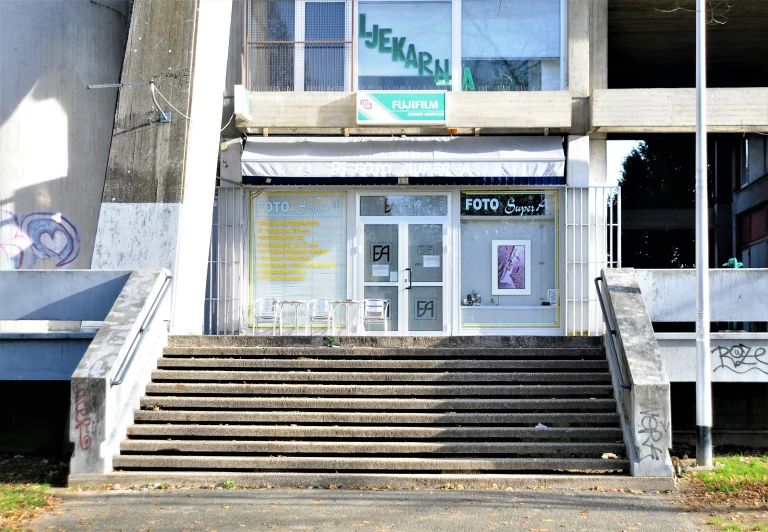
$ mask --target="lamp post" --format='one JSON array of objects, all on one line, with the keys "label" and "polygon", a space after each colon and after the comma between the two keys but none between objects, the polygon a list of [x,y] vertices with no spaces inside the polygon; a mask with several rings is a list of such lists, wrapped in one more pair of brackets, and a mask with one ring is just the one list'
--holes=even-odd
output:
[{"label": "lamp post", "polygon": [[712,416],[710,338],[710,290],[708,262],[709,258],[708,232],[707,155],[706,86],[706,0],[696,0],[696,77],[697,99],[696,148],[696,288],[696,352],[697,356],[696,375],[696,387],[697,465],[712,466]]}]

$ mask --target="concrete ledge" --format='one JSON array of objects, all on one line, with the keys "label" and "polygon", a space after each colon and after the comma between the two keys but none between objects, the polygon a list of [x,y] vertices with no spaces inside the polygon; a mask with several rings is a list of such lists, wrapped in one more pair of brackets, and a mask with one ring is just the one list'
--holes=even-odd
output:
[{"label": "concrete ledge", "polygon": [[232,480],[237,487],[259,488],[264,487],[285,488],[308,487],[327,487],[332,484],[342,489],[385,487],[394,489],[415,488],[437,488],[459,486],[469,489],[498,488],[527,489],[539,489],[543,487],[554,489],[625,489],[641,491],[675,491],[677,487],[674,477],[635,477],[615,475],[489,475],[435,474],[431,475],[355,474],[283,473],[199,473],[157,471],[159,472],[126,472],[97,475],[70,475],[68,481],[69,487],[85,487],[100,488],[106,485],[120,484],[121,488],[146,486],[154,483],[169,484],[175,486],[223,486],[225,481]]},{"label": "concrete ledge", "polygon": [[[572,94],[568,91],[515,91],[509,92],[446,92],[447,126],[436,129],[444,133],[445,127],[458,128],[488,128],[519,132],[549,128],[570,129],[572,120]],[[250,120],[236,120],[237,129],[248,133],[257,128],[324,129],[352,128],[354,134],[364,134],[371,129],[378,129],[391,132],[391,128],[357,128],[356,115],[356,93],[348,92],[250,92]],[[426,132],[431,128],[415,128]]]},{"label": "concrete ledge", "polygon": [[[599,336],[566,337],[560,336],[456,336],[449,337],[435,336],[407,336],[403,337],[367,336],[340,336],[336,338],[344,348],[463,348],[540,348],[544,349],[559,348],[603,348],[603,339]],[[321,347],[325,344],[322,336],[207,336],[190,335],[169,337],[169,347],[214,347],[218,349],[233,347]]]},{"label": "concrete ledge", "polygon": [[[607,292],[606,307],[611,326],[615,330],[617,354],[620,368],[616,368],[631,386],[631,390],[623,390],[615,383],[616,398],[623,411],[622,423],[633,475],[644,476],[674,476],[669,451],[672,445],[670,386],[660,351],[635,273],[633,268],[619,269],[606,269],[602,271],[602,279]],[[614,357],[609,357],[612,366]]]},{"label": "concrete ledge", "polygon": [[155,300],[162,292],[169,274],[165,269],[132,271],[95,337],[72,374],[70,406],[70,439],[76,446],[70,462],[70,471],[77,473],[102,473],[112,470],[111,458],[119,452],[119,445],[125,436],[126,429],[133,421],[133,415],[163,348],[167,343],[167,320],[170,313],[168,300],[163,301],[152,321],[148,323],[144,334],[148,340],[142,344],[136,344],[133,364],[128,367],[122,385],[113,385],[112,381],[120,366],[133,347],[133,341],[139,333],[144,319],[149,317]]},{"label": "concrete ledge", "polygon": [[[696,124],[696,90],[692,88],[656,88],[652,89],[596,89],[592,95],[592,127],[599,132],[611,133],[632,132],[694,132]],[[752,88],[708,88],[708,132],[768,132],[768,87]]]},{"label": "concrete ledge", "polygon": [[52,331],[50,332],[31,332],[27,333],[21,332],[12,332],[8,333],[0,332],[0,341],[7,340],[74,340],[93,339],[96,335],[95,331],[82,332],[80,331]]}]

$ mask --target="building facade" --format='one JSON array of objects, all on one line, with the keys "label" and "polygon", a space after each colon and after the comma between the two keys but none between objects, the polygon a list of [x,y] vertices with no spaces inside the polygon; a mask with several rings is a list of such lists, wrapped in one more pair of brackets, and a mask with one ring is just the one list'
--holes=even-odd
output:
[{"label": "building facade", "polygon": [[[254,301],[268,297],[288,301],[326,298],[339,301],[338,329],[352,325],[344,300],[385,299],[389,305],[386,323],[367,326],[368,333],[391,335],[599,335],[605,331],[593,282],[602,269],[622,266],[622,231],[692,227],[692,208],[622,213],[622,194],[607,172],[606,146],[610,140],[690,137],[695,130],[694,15],[667,0],[414,0],[193,0],[178,2],[103,0],[73,0],[65,2],[0,2],[0,103],[0,269],[94,268],[99,269],[167,268],[173,272],[171,333],[270,333],[270,325],[254,321]],[[749,268],[766,268],[768,239],[768,69],[766,64],[768,4],[744,1],[713,10],[709,27],[709,102],[712,268],[735,256]],[[295,333],[292,311],[285,314],[286,335]],[[124,83],[121,88],[87,89],[98,83]],[[757,401],[765,396],[765,382],[749,395]],[[760,333],[761,323],[743,326]]]}]

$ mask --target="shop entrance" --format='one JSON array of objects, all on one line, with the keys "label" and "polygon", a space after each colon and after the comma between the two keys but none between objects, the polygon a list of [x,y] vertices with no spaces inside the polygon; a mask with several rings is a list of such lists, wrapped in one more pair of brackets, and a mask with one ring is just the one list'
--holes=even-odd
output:
[{"label": "shop entrance", "polygon": [[[448,236],[449,220],[448,195],[411,195],[361,196],[359,206],[363,250],[361,263],[362,299],[385,299],[389,304],[389,317],[386,327],[391,335],[437,335],[448,334],[447,288]],[[368,332],[384,332],[384,325],[375,323],[365,326]]]}]

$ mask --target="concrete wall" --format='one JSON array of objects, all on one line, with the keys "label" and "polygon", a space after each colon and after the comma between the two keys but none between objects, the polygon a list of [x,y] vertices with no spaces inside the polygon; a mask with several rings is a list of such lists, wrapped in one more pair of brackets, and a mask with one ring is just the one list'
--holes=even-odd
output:
[{"label": "concrete wall", "polygon": [[[768,383],[768,333],[712,333],[710,347],[711,354],[712,382],[759,382]],[[696,382],[696,352],[695,333],[657,333],[657,339],[670,382]]]},{"label": "concrete wall", "polygon": [[115,89],[87,90],[87,84],[118,81],[123,57],[129,4],[127,0],[98,0],[22,1],[4,0],[0,2],[0,269],[55,268],[86,268],[90,266],[110,143],[116,96]]},{"label": "concrete wall", "polygon": [[[735,322],[765,321],[768,316],[768,269],[716,269],[710,270],[710,304],[712,321]],[[659,270],[637,270],[637,281],[643,295],[651,321],[656,322],[695,322],[696,298],[695,269],[663,269]]]}]

